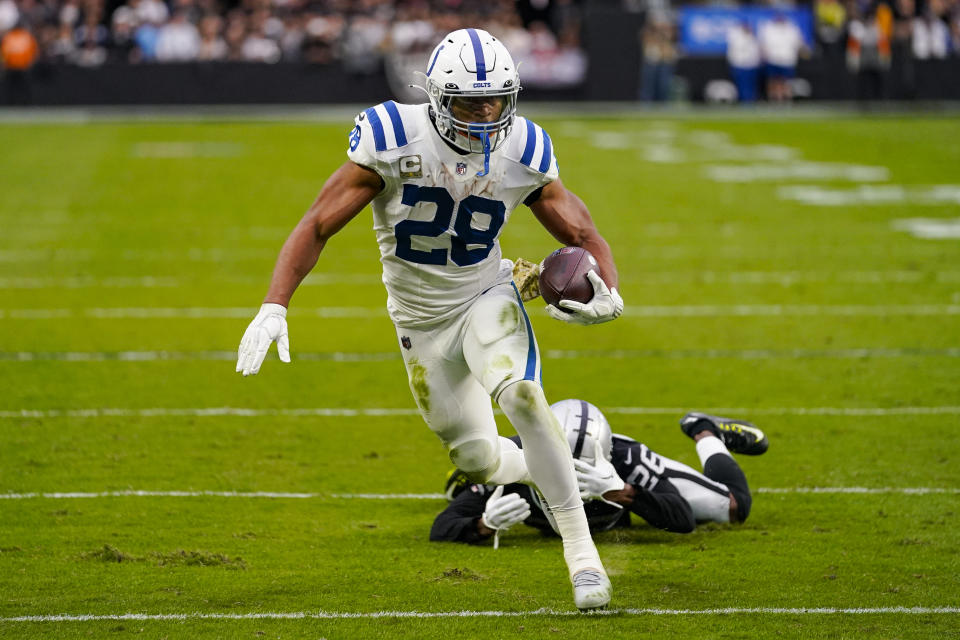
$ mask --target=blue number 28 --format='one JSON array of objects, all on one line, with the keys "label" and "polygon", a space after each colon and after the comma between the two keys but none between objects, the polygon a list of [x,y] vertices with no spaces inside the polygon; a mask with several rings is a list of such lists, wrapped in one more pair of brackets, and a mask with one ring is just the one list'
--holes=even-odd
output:
[{"label": "blue number 28", "polygon": [[[450,258],[457,266],[468,266],[484,260],[493,248],[495,239],[504,221],[506,207],[502,202],[471,195],[459,202],[451,236]],[[404,184],[401,204],[412,207],[421,202],[435,203],[437,210],[434,219],[427,221],[405,220],[395,225],[394,230],[397,242],[396,255],[405,260],[419,264],[444,265],[447,261],[448,249],[438,248],[428,251],[413,249],[411,245],[411,236],[438,237],[449,231],[455,203],[447,190],[442,187],[424,187],[412,184]],[[490,221],[487,229],[478,229],[473,226],[474,212],[490,216]],[[469,250],[468,245],[483,245]]]}]

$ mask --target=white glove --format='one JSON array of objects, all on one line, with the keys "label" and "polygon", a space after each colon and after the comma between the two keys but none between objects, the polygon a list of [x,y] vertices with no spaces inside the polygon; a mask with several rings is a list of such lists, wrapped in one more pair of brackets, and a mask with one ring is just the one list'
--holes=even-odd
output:
[{"label": "white glove", "polygon": [[609,289],[603,280],[596,271],[592,270],[586,274],[594,289],[594,295],[588,303],[582,303],[571,300],[562,300],[558,301],[558,306],[573,312],[567,313],[552,305],[547,305],[546,311],[552,318],[566,322],[584,325],[591,325],[605,322],[615,319],[623,313],[624,301],[615,288]]},{"label": "white glove", "polygon": [[238,358],[236,370],[245,376],[257,374],[273,341],[277,341],[279,360],[289,363],[290,359],[287,325],[285,318],[287,311],[286,307],[279,304],[265,303],[248,327],[244,334],[238,350]]},{"label": "white glove", "polygon": [[512,526],[525,520],[532,514],[529,503],[517,493],[508,494],[504,496],[504,488],[501,484],[494,490],[487,502],[482,517],[483,522],[488,528],[498,531],[507,529]]},{"label": "white glove", "polygon": [[579,459],[574,459],[574,464],[581,496],[585,500],[599,499],[606,501],[602,496],[609,491],[619,491],[625,488],[625,482],[617,473],[614,467],[604,456],[598,441],[595,452],[595,464],[591,465]]}]

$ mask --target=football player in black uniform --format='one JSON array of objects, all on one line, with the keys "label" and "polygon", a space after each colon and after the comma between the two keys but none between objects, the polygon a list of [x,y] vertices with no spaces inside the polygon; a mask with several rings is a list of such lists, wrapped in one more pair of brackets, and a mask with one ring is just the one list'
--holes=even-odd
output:
[{"label": "football player in black uniform", "polygon": [[[606,419],[596,406],[582,400],[569,399],[556,403],[551,407],[563,426],[572,450],[579,484],[591,531],[601,531],[630,525],[630,512],[636,514],[653,526],[670,532],[685,533],[693,531],[698,522],[738,523],[747,520],[751,506],[751,496],[745,475],[731,454],[760,455],[768,449],[768,440],[761,430],[748,422],[693,412],[681,419],[682,431],[695,441],[703,472],[657,454],[640,442],[612,432]],[[498,533],[520,522],[547,532],[553,531],[552,520],[535,490],[523,483],[496,487],[470,483],[461,472],[454,470],[448,479],[446,491],[450,504],[435,518],[430,535],[431,541],[481,542],[491,537],[498,543]],[[513,437],[518,446],[522,446],[518,437]]]}]

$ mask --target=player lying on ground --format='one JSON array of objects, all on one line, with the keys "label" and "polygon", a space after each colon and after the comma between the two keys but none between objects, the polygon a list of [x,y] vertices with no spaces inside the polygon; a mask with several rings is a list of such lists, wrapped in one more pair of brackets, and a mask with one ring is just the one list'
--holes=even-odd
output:
[{"label": "player lying on ground", "polygon": [[[586,511],[592,532],[630,526],[630,512],[638,515],[651,525],[671,532],[686,533],[693,531],[698,522],[738,523],[747,520],[751,506],[751,497],[745,475],[729,452],[758,455],[766,451],[768,442],[764,434],[750,423],[691,412],[681,420],[682,431],[694,440],[703,469],[701,473],[681,463],[658,455],[641,443],[622,435],[612,434],[607,420],[596,407],[582,400],[564,400],[553,405],[552,409],[564,427],[573,453],[582,497],[587,500]],[[547,532],[552,532],[552,525],[535,493],[523,484],[496,486],[470,483],[456,469],[447,481],[447,495],[452,501],[435,519],[429,536],[432,541],[480,542],[520,522]]]},{"label": "player lying on ground", "polygon": [[[592,301],[569,307],[569,314],[549,306],[551,316],[573,323],[590,324],[612,320],[621,314],[624,304],[617,291],[617,270],[608,244],[598,232],[584,203],[561,183],[550,137],[538,125],[515,114],[520,79],[510,54],[499,41],[480,29],[462,29],[446,35],[431,54],[425,77],[429,104],[405,105],[390,101],[361,112],[349,137],[348,161],[329,178],[312,206],[287,239],[279,255],[264,304],[241,340],[236,371],[256,375],[272,342],[277,340],[280,360],[290,361],[285,312],[296,287],[313,267],[328,240],[371,202],[388,297],[387,308],[398,335],[411,389],[424,419],[441,440],[454,464],[479,483],[534,482],[552,511],[562,540],[577,607],[583,610],[605,607],[612,590],[591,537],[571,457],[540,384],[540,356],[531,325],[512,281],[509,261],[501,262],[500,235],[513,210],[523,203],[561,244],[586,248],[598,261]],[[524,442],[524,449],[498,435],[490,398],[497,402]]]}]

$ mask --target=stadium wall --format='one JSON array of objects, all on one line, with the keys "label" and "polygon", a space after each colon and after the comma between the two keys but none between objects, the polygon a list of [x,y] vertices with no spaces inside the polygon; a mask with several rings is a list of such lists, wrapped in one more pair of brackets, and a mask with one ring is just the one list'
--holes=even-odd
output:
[{"label": "stadium wall", "polygon": [[[69,67],[36,67],[31,72],[29,87],[16,89],[29,93],[9,102],[39,105],[126,105],[149,104],[161,105],[226,104],[359,104],[380,102],[391,95],[385,74],[353,75],[337,67],[302,64],[263,65],[239,63],[153,65],[106,65],[96,69]],[[914,61],[909,69],[895,65],[887,75],[885,97],[902,100],[960,100],[960,65],[948,60]],[[599,68],[582,88],[551,90],[524,88],[524,101],[630,101],[636,98],[639,79],[638,67],[625,64],[621,69]],[[842,69],[831,68],[816,60],[801,61],[797,76],[810,82],[812,100],[851,100],[857,97],[856,77]],[[704,89],[709,81],[728,78],[726,61],[714,58],[689,58],[678,61],[676,72],[688,97],[696,102],[704,101]]]}]

